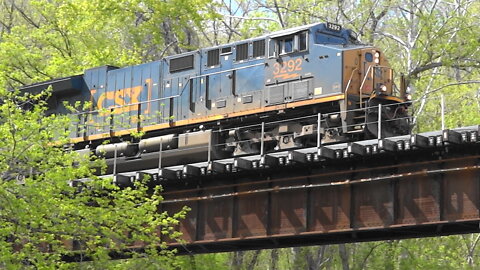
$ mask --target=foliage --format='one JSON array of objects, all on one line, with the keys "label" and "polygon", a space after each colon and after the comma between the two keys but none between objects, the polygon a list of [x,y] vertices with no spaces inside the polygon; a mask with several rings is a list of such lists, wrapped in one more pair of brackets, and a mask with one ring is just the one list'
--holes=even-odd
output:
[{"label": "foliage", "polygon": [[[62,260],[71,255],[77,261],[82,261],[87,257],[95,262],[90,265],[99,268],[106,268],[106,263],[115,252],[123,256],[133,256],[133,259],[115,265],[115,268],[129,268],[128,265],[148,262],[150,269],[158,269],[159,265],[167,265],[172,263],[171,257],[174,253],[166,249],[165,237],[177,238],[178,234],[173,230],[179,219],[184,216],[186,209],[172,216],[158,212],[158,205],[162,200],[160,187],[150,188],[144,183],[136,183],[134,188],[120,188],[112,183],[112,179],[99,179],[93,175],[92,163],[101,166],[101,161],[79,156],[76,152],[68,151],[57,145],[67,144],[68,138],[65,129],[69,122],[67,117],[51,115],[45,116],[45,96],[41,94],[36,96],[22,97],[16,93],[4,92],[1,97],[0,114],[0,171],[1,175],[0,188],[0,267],[11,269],[38,268],[71,268],[75,266]],[[71,184],[73,179],[91,179],[76,186]],[[141,253],[132,253],[131,245],[146,249]],[[83,250],[72,253],[72,248]]]},{"label": "foliage", "polygon": [[5,0],[2,6],[3,18],[0,17],[2,31],[0,37],[0,77],[5,78],[10,85],[25,84],[80,73],[86,68],[94,67],[108,64],[122,66],[158,59],[168,52],[180,53],[183,49],[191,49],[199,44],[194,42],[196,38],[192,27],[202,28],[202,21],[213,16],[207,6],[210,0],[199,0],[189,1],[181,0],[159,1],[121,0],[80,0],[70,1],[56,0],[52,1],[46,0],[23,1]]},{"label": "foliage", "polygon": [[[198,45],[191,29],[202,26],[201,21],[213,16],[207,6],[209,0],[134,1],[92,0],[59,1],[35,0],[30,1],[6,0],[1,2],[0,23],[0,100],[0,136],[0,168],[1,178],[0,189],[2,210],[0,214],[0,267],[13,268],[54,268],[70,268],[76,266],[62,263],[65,254],[69,254],[73,240],[93,262],[84,264],[88,268],[106,268],[110,255],[116,251],[135,258],[108,265],[112,268],[148,267],[154,270],[172,263],[172,252],[165,250],[165,236],[176,240],[175,225],[184,214],[186,209],[172,216],[157,212],[161,200],[160,187],[151,188],[144,183],[137,183],[134,188],[120,189],[112,184],[112,179],[99,179],[93,175],[92,163],[100,168],[102,163],[66,150],[56,146],[68,143],[65,128],[69,126],[69,119],[63,116],[45,115],[46,96],[41,95],[25,98],[10,90],[26,84],[79,73],[85,69],[106,64],[122,66],[160,58],[166,53],[179,52],[193,48]],[[84,182],[80,187],[69,187],[68,180],[83,178],[93,180]],[[146,245],[143,253],[131,253],[127,246],[142,244]]]},{"label": "foliage", "polygon": [[[321,246],[255,251],[199,255],[192,257],[180,257],[179,262],[181,269],[191,270],[196,269],[234,269],[251,270],[270,269],[274,270],[301,269],[315,270],[320,269],[349,269],[353,270],[370,269],[420,269],[424,270],[433,269],[478,269],[479,265],[478,260],[480,252],[473,252],[479,240],[478,235],[467,235],[465,236],[449,236],[430,238],[400,240]],[[238,257],[242,258],[239,262]],[[235,264],[236,258],[238,264]]]}]

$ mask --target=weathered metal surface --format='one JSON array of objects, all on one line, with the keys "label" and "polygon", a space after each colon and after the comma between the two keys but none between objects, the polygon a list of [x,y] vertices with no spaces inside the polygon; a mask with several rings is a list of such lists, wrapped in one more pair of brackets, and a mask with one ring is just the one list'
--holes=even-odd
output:
[{"label": "weathered metal surface", "polygon": [[[398,215],[396,219],[396,224],[421,224],[431,222],[435,222],[440,220],[440,196],[441,184],[437,178],[439,177],[425,174],[423,175],[416,175],[405,179],[400,183],[398,185]],[[434,169],[438,166],[424,166],[411,167],[398,169],[400,173],[408,173],[409,170],[413,169],[420,171],[430,169]]]},{"label": "weathered metal surface", "polygon": [[334,186],[330,187],[326,187],[321,189],[315,189],[311,191],[311,197],[312,197],[310,207],[311,218],[310,222],[309,231],[313,231],[324,232],[346,230],[350,229],[350,219],[349,215],[350,211],[350,188],[346,186]]},{"label": "weathered metal surface", "polygon": [[353,229],[367,228],[386,227],[393,223],[393,201],[392,186],[390,182],[384,181],[386,182],[373,183],[369,183],[353,186],[352,195],[351,199],[353,206],[351,210]]},{"label": "weathered metal surface", "polygon": [[[479,209],[480,197],[479,198],[480,184],[480,179],[479,172],[474,170],[463,170],[465,171],[452,172],[443,176],[443,181],[444,190],[442,195],[444,199],[442,207],[443,211],[443,219],[449,221],[476,219],[480,217]],[[478,165],[480,160],[471,160],[456,162],[450,165],[461,167],[466,166],[473,166]]]},{"label": "weathered metal surface", "polygon": [[360,157],[348,160],[326,160],[322,162],[299,163],[267,170],[242,171],[235,174],[212,175],[186,181],[184,187],[165,185],[165,201],[162,205],[162,209],[172,213],[186,205],[192,209],[181,223],[180,229],[187,244],[181,245],[171,242],[170,246],[179,248],[180,254],[188,251],[198,253],[292,246],[428,236],[479,231],[480,214],[480,165],[479,144],[474,144],[469,149],[450,146],[447,151],[436,149],[397,154],[386,153],[366,158]]},{"label": "weathered metal surface", "polygon": [[[269,233],[277,235],[288,234],[297,234],[306,231],[306,222],[307,218],[306,216],[309,203],[307,200],[308,192],[286,191],[279,191],[277,192],[273,191],[266,196],[270,198],[270,212]],[[288,181],[281,184],[288,185],[307,184],[307,179],[300,180]]]},{"label": "weathered metal surface", "polygon": [[[187,242],[191,243],[199,239],[195,236],[203,224],[197,223],[197,214],[202,210],[198,207],[198,203],[194,201],[183,203],[162,204],[160,207],[160,211],[165,211],[169,213],[176,213],[183,209],[184,206],[190,208],[190,211],[186,218],[181,220],[180,224],[177,229],[183,234],[181,238]],[[194,191],[176,192],[169,194],[164,194],[164,199],[169,200],[174,200],[179,198],[199,196],[198,191],[192,190]],[[175,242],[172,240],[167,238],[166,241],[170,243]]]},{"label": "weathered metal surface", "polygon": [[[212,200],[207,200],[199,202],[199,207],[203,210],[198,217],[199,217],[199,222],[204,225],[200,228],[198,236],[199,236],[199,240],[216,240],[228,238],[232,238],[232,226],[233,206],[233,202],[235,198],[230,197],[228,198]],[[225,193],[226,192],[230,192],[233,190],[230,188],[216,190],[219,192]]]},{"label": "weathered metal surface", "polygon": [[[350,197],[351,188],[347,185],[339,186],[328,186],[320,188],[310,189],[310,196],[309,210],[310,216],[309,231],[315,231],[324,232],[344,230],[350,229],[350,209],[351,205],[350,201]],[[326,176],[311,177],[311,184],[324,184],[334,182],[338,182],[347,180],[348,175],[324,175]]]}]

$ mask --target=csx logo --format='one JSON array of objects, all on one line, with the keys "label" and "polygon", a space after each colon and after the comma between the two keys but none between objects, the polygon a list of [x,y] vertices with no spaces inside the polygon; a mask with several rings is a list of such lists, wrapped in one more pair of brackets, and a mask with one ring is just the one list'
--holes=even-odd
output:
[{"label": "csx logo", "polygon": [[[116,90],[114,91],[108,91],[103,93],[97,98],[96,105],[97,109],[100,110],[114,108],[112,112],[114,114],[118,114],[133,111],[137,111],[139,107],[140,99],[141,94],[144,89],[143,84],[138,86]],[[145,83],[148,89],[148,100],[152,99],[151,98],[152,80],[146,78]],[[144,113],[150,113],[150,103],[142,104],[142,107],[145,108]],[[107,100],[114,100],[114,105],[106,107],[104,105]],[[95,88],[91,90],[92,97],[94,97],[97,91]],[[106,115],[110,113],[105,112],[100,114]]]}]

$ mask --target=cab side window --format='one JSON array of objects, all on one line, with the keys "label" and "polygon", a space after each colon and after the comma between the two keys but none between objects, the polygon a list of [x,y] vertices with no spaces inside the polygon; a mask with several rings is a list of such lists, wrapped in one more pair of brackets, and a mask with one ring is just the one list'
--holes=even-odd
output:
[{"label": "cab side window", "polygon": [[277,56],[277,43],[275,39],[270,39],[268,45],[268,54],[269,58],[272,58]]},{"label": "cab side window", "polygon": [[308,35],[307,31],[303,31],[296,34],[272,39],[269,42],[269,57],[272,58],[281,55],[297,52],[308,51]]},{"label": "cab side window", "polygon": [[290,38],[286,38],[280,41],[280,52],[281,54],[285,54],[290,53],[294,51],[294,38],[292,37],[288,37]]},{"label": "cab side window", "polygon": [[298,34],[298,43],[299,43],[298,47],[299,51],[306,51],[308,48],[308,44],[307,40],[308,40],[307,36],[307,32],[305,31]]}]

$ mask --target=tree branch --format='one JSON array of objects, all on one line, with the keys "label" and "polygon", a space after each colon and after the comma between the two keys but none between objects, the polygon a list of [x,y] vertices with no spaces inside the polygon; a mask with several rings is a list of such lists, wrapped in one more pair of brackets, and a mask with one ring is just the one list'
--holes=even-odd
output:
[{"label": "tree branch", "polygon": [[248,17],[232,15],[224,15],[224,17],[235,18],[235,19],[248,20],[255,20],[272,21],[278,23],[279,25],[283,27],[281,22],[272,18],[264,17]]},{"label": "tree branch", "polygon": [[436,92],[437,92],[445,88],[452,86],[470,84],[480,84],[480,80],[471,80],[467,81],[464,81],[452,83],[447,84],[429,91],[428,91],[415,101],[419,101],[421,99],[426,97],[430,94]]},{"label": "tree branch", "polygon": [[28,16],[27,16],[25,12],[16,5],[13,2],[13,4],[15,8],[21,15],[24,19],[36,28],[40,28],[40,25],[34,22],[33,19],[32,19]]}]

